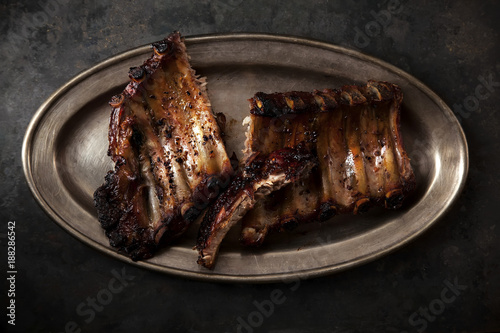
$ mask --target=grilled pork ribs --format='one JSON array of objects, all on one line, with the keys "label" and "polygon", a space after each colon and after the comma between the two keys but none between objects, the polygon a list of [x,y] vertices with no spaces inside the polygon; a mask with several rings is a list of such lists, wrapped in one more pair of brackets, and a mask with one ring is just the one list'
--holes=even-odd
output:
[{"label": "grilled pork ribs", "polygon": [[109,145],[108,154],[116,165],[106,176],[104,184],[95,191],[94,200],[99,220],[112,246],[135,260],[148,259],[161,246],[172,242],[184,233],[193,222],[203,214],[196,247],[200,255],[197,263],[209,268],[213,267],[221,243],[230,228],[242,221],[241,241],[246,245],[261,245],[269,231],[288,229],[309,221],[324,221],[337,214],[364,211],[372,205],[380,205],[390,209],[398,208],[415,187],[415,178],[404,148],[400,128],[402,93],[397,86],[386,82],[370,81],[364,86],[344,86],[337,90],[328,89],[314,92],[258,93],[250,100],[250,116],[245,120],[248,128],[243,161],[236,175],[226,151],[220,127],[212,111],[203,79],[198,78],[190,65],[185,46],[179,32],[174,32],[162,41],[153,44],[153,55],[140,66],[129,69],[130,82],[122,93],[113,97],[110,103],[112,107],[108,137]]},{"label": "grilled pork ribs", "polygon": [[94,200],[98,213],[98,218],[112,245],[135,260],[150,258],[161,243],[169,243],[184,233],[187,228],[229,182],[233,170],[225,149],[219,127],[212,111],[203,80],[198,78],[189,63],[185,45],[179,33],[175,32],[162,41],[153,44],[154,53],[141,67],[131,68],[129,75],[131,80],[123,92],[111,100],[112,109],[109,130],[109,155],[115,163],[115,168],[106,175],[104,184],[95,191]]},{"label": "grilled pork ribs", "polygon": [[326,90],[310,92],[295,92],[268,94],[258,93],[250,100],[251,114],[246,121],[248,128],[245,153],[248,157],[256,153],[266,154],[284,147],[294,147],[305,142],[307,147],[316,152],[319,162],[319,171],[312,173],[305,179],[285,187],[266,200],[260,202],[243,218],[241,240],[245,245],[260,245],[270,230],[290,229],[304,222],[327,220],[335,214],[364,211],[374,204],[391,209],[399,208],[404,198],[410,194],[415,187],[415,178],[404,148],[400,128],[400,114],[403,95],[398,86],[385,82],[369,81],[366,86],[344,86],[338,90]]}]

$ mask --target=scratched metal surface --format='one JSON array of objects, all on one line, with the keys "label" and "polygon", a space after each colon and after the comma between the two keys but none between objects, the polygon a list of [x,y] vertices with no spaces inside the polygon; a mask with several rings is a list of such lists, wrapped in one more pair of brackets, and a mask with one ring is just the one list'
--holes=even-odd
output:
[{"label": "scratched metal surface", "polygon": [[[171,332],[436,332],[499,332],[500,292],[498,204],[499,124],[498,114],[500,79],[498,21],[499,5],[495,2],[447,1],[425,2],[402,1],[395,7],[388,1],[286,1],[281,2],[225,0],[191,2],[165,1],[79,1],[47,0],[28,3],[4,1],[0,4],[1,95],[0,144],[1,159],[0,216],[4,229],[0,231],[3,258],[6,258],[6,222],[16,220],[16,243],[18,271],[16,283],[17,325],[13,328],[3,319],[0,324],[9,331],[90,331],[132,332],[165,330]],[[467,183],[462,194],[447,214],[421,236],[397,251],[359,267],[317,278],[258,285],[196,281],[158,273],[121,262],[83,244],[55,224],[36,203],[24,179],[21,160],[22,139],[30,120],[43,101],[76,74],[116,54],[161,38],[176,28],[187,36],[214,33],[250,32],[284,34],[319,40],[359,51],[383,60],[415,76],[439,95],[460,120],[469,144],[470,169]]]}]

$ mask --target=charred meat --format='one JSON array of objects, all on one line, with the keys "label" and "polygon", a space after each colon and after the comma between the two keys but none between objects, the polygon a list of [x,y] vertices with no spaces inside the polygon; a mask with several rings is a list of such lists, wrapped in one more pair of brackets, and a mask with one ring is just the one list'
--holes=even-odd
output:
[{"label": "charred meat", "polygon": [[308,174],[317,163],[315,156],[300,146],[293,148],[283,148],[273,152],[266,156],[262,154],[255,154],[247,161],[243,170],[231,183],[227,190],[220,195],[213,205],[209,207],[200,227],[197,245],[199,256],[198,263],[208,268],[212,268],[221,243],[230,228],[234,225],[260,200],[266,198],[270,193],[298,180]]},{"label": "charred meat", "polygon": [[223,187],[228,185],[232,167],[226,152],[219,127],[212,111],[203,80],[198,78],[189,63],[185,45],[179,33],[175,32],[162,41],[153,44],[154,53],[142,66],[131,68],[129,74],[131,80],[123,92],[112,99],[110,103],[112,107],[109,129],[109,154],[116,167],[105,176],[105,183],[94,192],[94,200],[98,213],[98,218],[112,245],[135,260],[151,257],[160,244],[171,242],[183,233],[202,211],[218,194]]},{"label": "charred meat", "polygon": [[250,100],[251,114],[247,120],[248,128],[245,155],[250,156],[256,153],[266,154],[284,147],[294,147],[300,142],[316,153],[319,161],[319,171],[311,174],[303,181],[288,185],[257,204],[243,219],[242,242],[247,245],[260,245],[269,231],[275,229],[279,230],[292,228],[301,223],[312,221],[324,221],[338,213],[361,212],[375,204],[391,209],[399,208],[403,200],[415,188],[415,178],[404,148],[400,128],[400,114],[403,95],[398,86],[386,82],[370,81],[364,86],[344,86],[338,90],[325,90],[311,92],[295,92],[268,94],[258,93]]}]

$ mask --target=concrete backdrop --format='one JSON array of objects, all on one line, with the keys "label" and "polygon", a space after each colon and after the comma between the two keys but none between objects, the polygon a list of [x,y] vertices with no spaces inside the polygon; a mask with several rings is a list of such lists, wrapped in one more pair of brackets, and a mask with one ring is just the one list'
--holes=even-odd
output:
[{"label": "concrete backdrop", "polygon": [[[52,0],[28,1],[3,0],[0,4],[0,113],[0,217],[3,270],[7,272],[7,222],[16,220],[16,327],[8,325],[4,306],[0,324],[9,331],[34,332],[374,332],[500,332],[500,287],[499,164],[500,49],[499,44],[500,3],[493,1],[297,1],[245,1],[241,0],[169,1]],[[25,182],[21,165],[21,142],[28,123],[38,107],[56,89],[78,73],[115,54],[162,38],[173,30],[180,30],[185,36],[229,32],[260,32],[292,35],[320,40],[358,50],[381,59],[403,69],[428,85],[453,109],[463,126],[470,147],[470,172],[464,192],[448,214],[417,240],[391,254],[368,264],[340,273],[291,284],[224,284],[189,280],[141,269],[109,257],[83,244],[65,232],[46,216],[34,200]],[[111,281],[119,291],[104,305],[92,304],[92,299],[104,294]],[[481,77],[488,81],[488,98],[475,98]],[[264,306],[276,289],[283,293],[272,310]],[[6,296],[9,286],[5,277],[1,293]]]}]

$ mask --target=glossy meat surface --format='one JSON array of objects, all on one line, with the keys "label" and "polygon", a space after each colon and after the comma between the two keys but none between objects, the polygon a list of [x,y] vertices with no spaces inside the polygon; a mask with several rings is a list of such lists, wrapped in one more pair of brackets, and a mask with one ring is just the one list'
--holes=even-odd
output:
[{"label": "glossy meat surface", "polygon": [[309,173],[313,167],[317,165],[317,160],[314,155],[300,146],[293,148],[283,148],[275,151],[266,156],[262,154],[253,155],[246,163],[242,171],[231,183],[227,190],[220,195],[213,205],[209,207],[200,227],[197,245],[199,256],[198,263],[208,268],[212,268],[214,264],[221,242],[231,227],[235,225],[259,200],[263,200],[271,193],[283,187],[300,179]]},{"label": "glossy meat surface", "polygon": [[338,90],[326,90],[310,92],[295,92],[268,94],[258,93],[250,100],[251,114],[249,119],[245,155],[250,156],[256,152],[265,154],[284,147],[292,147],[303,141],[309,148],[317,153],[319,164],[319,172],[312,173],[308,178],[283,188],[257,204],[243,219],[242,242],[247,245],[260,245],[270,230],[292,228],[301,223],[312,221],[324,221],[337,214],[364,211],[374,204],[393,209],[400,207],[403,200],[415,188],[415,178],[407,155],[404,149],[400,128],[402,93],[398,86],[385,82],[369,81],[366,86],[344,86]]},{"label": "glossy meat surface", "polygon": [[162,41],[153,44],[154,54],[141,66],[130,69],[129,75],[131,80],[121,95],[114,96],[110,103],[112,108],[109,130],[109,155],[115,163],[115,168],[106,175],[105,182],[94,194],[94,200],[98,213],[98,218],[112,245],[135,260],[151,257],[160,244],[168,243],[180,236],[200,213],[219,193],[221,189],[229,184],[232,168],[225,149],[218,124],[212,112],[203,80],[198,79],[189,63],[186,48],[179,33],[174,32]]}]

